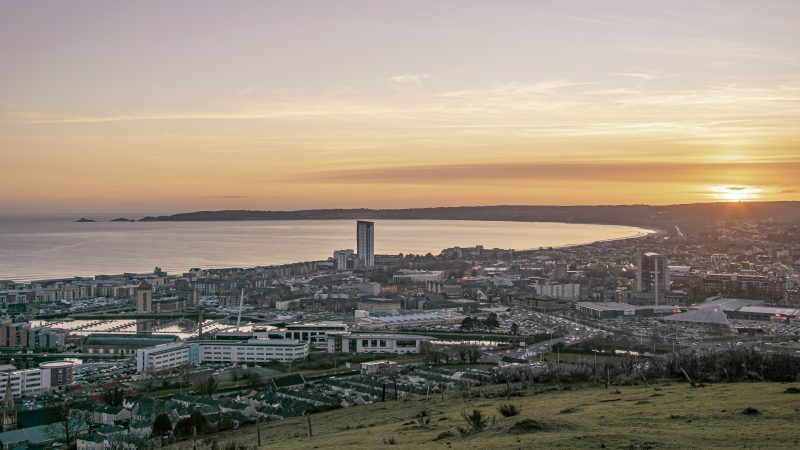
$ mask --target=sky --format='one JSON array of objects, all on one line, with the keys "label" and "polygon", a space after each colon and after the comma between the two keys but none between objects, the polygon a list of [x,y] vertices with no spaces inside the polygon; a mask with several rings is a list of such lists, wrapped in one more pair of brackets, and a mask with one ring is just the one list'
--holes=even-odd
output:
[{"label": "sky", "polygon": [[388,208],[504,204],[660,204],[753,200],[800,200],[800,1],[785,1],[307,1],[6,1],[0,5],[0,212],[143,211],[164,213],[216,209]]}]

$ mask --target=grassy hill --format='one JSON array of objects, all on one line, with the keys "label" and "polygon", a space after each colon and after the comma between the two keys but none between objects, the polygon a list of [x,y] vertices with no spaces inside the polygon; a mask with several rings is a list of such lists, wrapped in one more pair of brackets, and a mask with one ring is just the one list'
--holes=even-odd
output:
[{"label": "grassy hill", "polygon": [[[800,434],[797,428],[800,418],[800,394],[785,393],[787,388],[799,386],[795,383],[730,383],[691,388],[685,384],[558,390],[544,390],[538,386],[515,391],[509,401],[504,397],[505,386],[494,386],[472,391],[471,397],[465,392],[453,392],[433,397],[373,404],[311,415],[313,437],[307,437],[307,417],[297,417],[261,425],[262,448],[312,449],[350,448],[626,448],[800,448]],[[467,426],[461,414],[475,409],[495,418],[495,422],[479,433],[463,436],[457,428]],[[254,426],[212,436],[222,449],[234,442],[256,446],[256,430]],[[522,410],[518,416],[504,417],[496,409],[507,402],[517,406]],[[422,425],[416,416],[427,407],[431,422]],[[174,449],[191,448],[191,441],[168,447]]]}]

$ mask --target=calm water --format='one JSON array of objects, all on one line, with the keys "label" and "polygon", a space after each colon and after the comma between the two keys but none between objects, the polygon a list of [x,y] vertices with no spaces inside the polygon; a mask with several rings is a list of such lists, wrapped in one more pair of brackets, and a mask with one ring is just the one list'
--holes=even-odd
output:
[{"label": "calm water", "polygon": [[[355,220],[280,221],[111,223],[107,222],[75,223],[75,216],[0,216],[0,279],[24,280],[132,272],[150,272],[156,265],[171,273],[183,272],[192,267],[210,268],[255,266],[325,259],[338,249],[355,248]],[[548,223],[415,220],[377,220],[375,230],[376,254],[412,253],[416,254],[437,253],[446,247],[483,245],[488,248],[532,249],[542,247],[571,245],[603,240],[633,237],[649,231],[638,228],[618,226]]]}]

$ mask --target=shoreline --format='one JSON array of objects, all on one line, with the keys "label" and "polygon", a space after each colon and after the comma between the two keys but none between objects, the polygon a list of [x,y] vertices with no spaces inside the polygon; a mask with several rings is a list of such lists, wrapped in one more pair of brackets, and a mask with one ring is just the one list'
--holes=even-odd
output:
[{"label": "shoreline", "polygon": [[[580,242],[526,249],[506,248],[501,249],[522,253],[529,253],[541,251],[560,250],[588,245],[634,239],[638,239],[655,234],[664,233],[663,230],[650,229],[632,226],[603,224],[579,224],[564,222],[540,222],[501,220],[490,221],[486,220],[475,220],[439,219],[437,220],[476,222],[486,223],[491,222],[507,223],[511,222],[523,224],[539,223],[548,224],[583,225],[590,225],[631,228],[638,230],[634,235],[583,242]],[[63,276],[55,275],[39,276],[7,277],[0,275],[0,279],[8,279],[20,284],[28,284],[36,281],[62,279],[86,278],[93,279],[99,275],[105,275],[119,271],[113,271],[105,273],[97,273],[89,275],[74,274]],[[215,267],[193,266],[199,267],[203,270],[221,270],[240,269],[249,270],[261,267],[277,267],[298,264],[319,263],[329,260],[326,258],[299,261],[277,262],[272,264],[254,265],[228,265]],[[375,219],[380,221],[432,220],[430,219]],[[352,219],[308,219],[308,221],[333,220],[349,221]],[[447,247],[435,249],[437,257]],[[149,273],[124,270],[118,273]],[[187,267],[176,272],[184,273],[192,267]],[[161,266],[161,263],[154,263],[155,266]],[[286,220],[277,220],[276,222],[286,222]],[[212,221],[216,222],[231,222],[229,221]],[[435,250],[428,250],[431,254]],[[94,222],[98,224],[107,222]],[[382,253],[392,255],[394,253]],[[407,252],[400,252],[407,255]]]},{"label": "shoreline", "polygon": [[[651,235],[666,234],[666,232],[662,230],[652,229],[644,229],[640,227],[630,227],[633,228],[638,228],[644,230],[644,231],[632,236],[604,239],[583,243],[563,244],[565,245],[547,247],[554,250],[559,249],[563,249],[601,243],[613,242],[646,237]],[[540,249],[531,249],[527,250],[509,249],[516,252],[528,252],[543,251]]]}]

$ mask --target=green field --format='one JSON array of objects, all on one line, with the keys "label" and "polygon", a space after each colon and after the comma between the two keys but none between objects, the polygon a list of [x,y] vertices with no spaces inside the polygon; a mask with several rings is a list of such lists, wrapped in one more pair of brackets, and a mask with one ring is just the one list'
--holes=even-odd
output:
[{"label": "green field", "polygon": [[[471,397],[465,392],[453,392],[440,396],[374,404],[311,415],[313,437],[308,437],[306,417],[296,417],[261,425],[262,448],[440,448],[769,448],[800,448],[800,394],[783,393],[789,386],[800,386],[796,383],[730,383],[692,388],[685,384],[670,384],[654,386],[631,386],[542,391],[540,386],[516,390],[510,400],[505,399],[505,386],[494,386],[471,391]],[[496,417],[496,422],[484,431],[462,437],[457,429],[466,425],[460,413],[475,409]],[[232,442],[254,446],[257,440],[255,426],[249,426],[235,431],[209,436],[219,441],[220,448]],[[502,417],[496,409],[505,402],[521,407],[519,416]],[[415,416],[427,406],[431,422],[422,426]],[[191,442],[184,442],[168,447],[174,449],[191,449]],[[747,408],[754,408],[757,412],[743,413]]]}]

